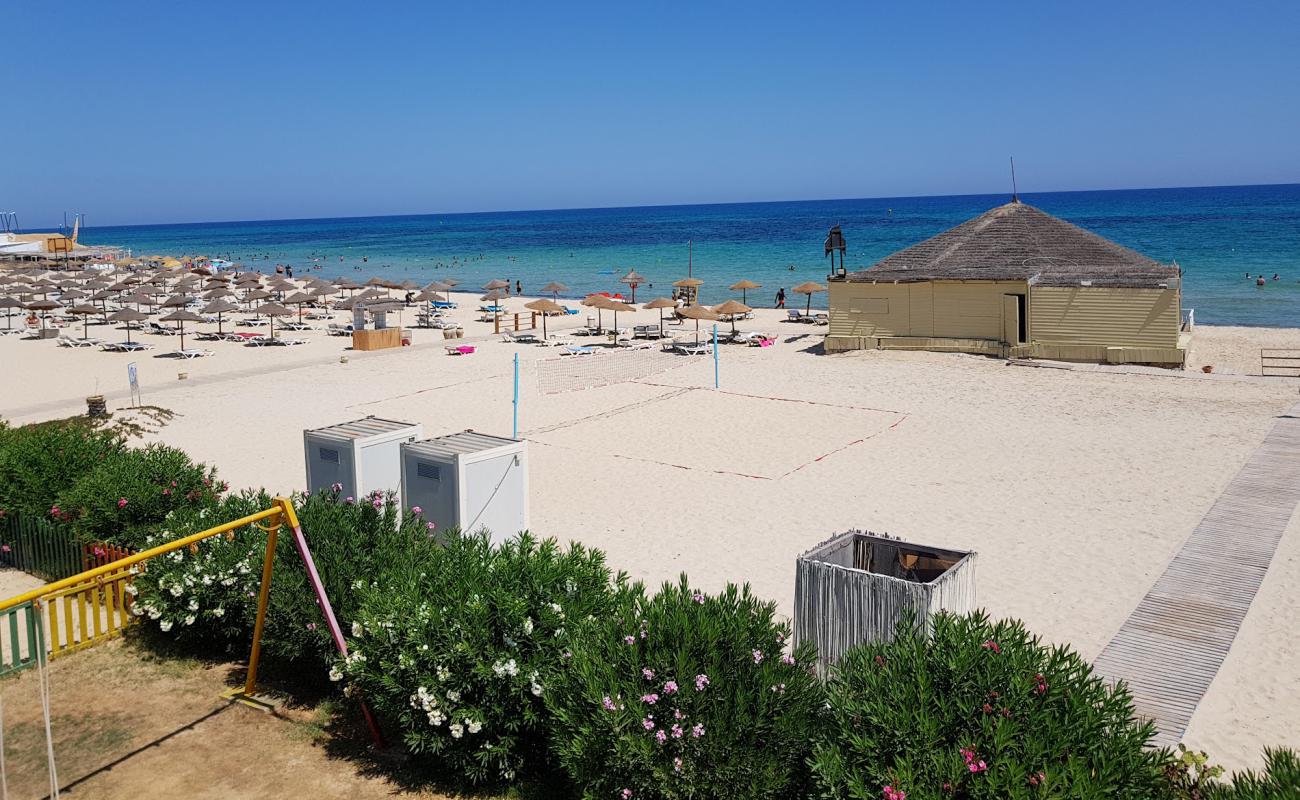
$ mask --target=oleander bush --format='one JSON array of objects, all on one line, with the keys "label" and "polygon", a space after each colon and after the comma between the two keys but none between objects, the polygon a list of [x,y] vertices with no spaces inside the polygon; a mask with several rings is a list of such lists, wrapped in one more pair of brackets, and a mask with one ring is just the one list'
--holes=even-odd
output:
[{"label": "oleander bush", "polygon": [[[137,599],[134,610],[177,643],[202,651],[220,650],[243,656],[251,641],[267,533],[252,525],[153,560],[147,572],[133,581]],[[334,491],[294,496],[295,509],[328,597],[341,626],[357,618],[359,594],[355,585],[379,573],[388,563],[410,561],[432,547],[428,525],[417,513],[400,518],[394,495],[376,493],[357,502]],[[279,533],[263,646],[264,658],[297,667],[304,683],[323,682],[337,653],[287,526]],[[274,499],[264,491],[249,491],[226,497],[213,508],[185,508],[172,514],[165,526],[144,541],[145,546],[154,546],[270,507]]]},{"label": "oleander bush", "polygon": [[899,625],[894,640],[861,646],[846,654],[828,680],[830,719],[817,746],[812,765],[818,789],[824,797],[929,800],[945,798],[1090,797],[1146,799],[1161,796],[1160,766],[1168,753],[1147,748],[1155,729],[1150,722],[1137,722],[1127,688],[1108,686],[1080,656],[1066,647],[1046,647],[1017,621],[991,622],[982,612],[963,616],[941,614],[933,618],[930,636],[907,620]]},{"label": "oleander bush", "polygon": [[0,423],[0,514],[20,513],[42,518],[49,515],[59,495],[71,488],[74,482],[96,469],[105,459],[125,451],[125,444],[119,434],[97,427],[85,417],[14,427]]},{"label": "oleander bush", "polygon": [[351,621],[348,658],[338,664],[331,676],[361,690],[390,733],[399,735],[420,764],[434,768],[442,780],[479,785],[501,785],[548,772],[547,734],[553,723],[544,699],[575,657],[571,632],[587,620],[607,617],[626,588],[624,575],[611,576],[601,552],[573,544],[563,549],[552,539],[540,541],[525,533],[493,547],[486,533],[462,534],[451,532],[441,537],[441,547],[422,548],[407,559],[390,561],[372,574],[359,575],[355,588],[363,597],[358,615]]},{"label": "oleander bush", "polygon": [[139,549],[150,534],[173,512],[186,507],[211,508],[226,488],[225,484],[217,480],[214,468],[193,461],[183,451],[160,444],[153,444],[144,448],[111,450],[92,468],[78,476],[68,488],[58,494],[48,513],[56,519],[68,522],[77,537],[84,542],[101,541]]},{"label": "oleander bush", "polygon": [[1295,800],[1300,797],[1300,758],[1294,750],[1266,748],[1264,752],[1265,766],[1263,772],[1248,771],[1234,774],[1230,784],[1213,786],[1206,796],[1209,800]]},{"label": "oleander bush", "polygon": [[581,630],[565,680],[548,696],[555,753],[572,781],[588,798],[636,798],[640,800],[711,798],[753,800],[802,797],[808,785],[807,757],[820,721],[823,693],[813,671],[814,653],[809,645],[787,652],[788,625],[774,621],[774,604],[754,598],[749,589],[728,585],[720,595],[709,596],[691,588],[684,574],[678,584],[666,584],[652,597],[636,592],[618,613],[602,616]]}]

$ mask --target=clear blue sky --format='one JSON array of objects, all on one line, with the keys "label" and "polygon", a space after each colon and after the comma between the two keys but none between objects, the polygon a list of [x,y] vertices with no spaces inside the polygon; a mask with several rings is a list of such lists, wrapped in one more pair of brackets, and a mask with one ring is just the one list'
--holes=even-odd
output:
[{"label": "clear blue sky", "polygon": [[0,208],[17,210],[26,229],[61,221],[64,211],[85,211],[92,225],[572,207],[995,192],[1007,190],[1007,154],[1016,154],[1021,191],[1300,182],[1300,3],[1093,2],[811,3],[718,2],[474,3],[87,2],[17,0],[6,8]]}]

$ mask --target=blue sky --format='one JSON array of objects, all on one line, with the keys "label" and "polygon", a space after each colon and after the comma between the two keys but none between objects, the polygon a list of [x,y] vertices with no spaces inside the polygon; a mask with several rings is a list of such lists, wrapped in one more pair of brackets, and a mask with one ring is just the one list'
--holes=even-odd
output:
[{"label": "blue sky", "polygon": [[1300,182],[1299,3],[762,3],[243,3],[48,2],[19,0],[6,11],[5,106],[11,113],[1,126],[0,208],[17,210],[27,229],[60,221],[64,211],[85,211],[91,225],[517,209],[998,192],[1007,189],[1007,155],[1016,155],[1021,191]]}]

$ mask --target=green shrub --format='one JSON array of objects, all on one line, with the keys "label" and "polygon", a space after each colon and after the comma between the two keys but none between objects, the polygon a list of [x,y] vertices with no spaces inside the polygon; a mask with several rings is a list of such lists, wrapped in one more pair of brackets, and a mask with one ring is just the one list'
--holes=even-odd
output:
[{"label": "green shrub", "polygon": [[547,698],[554,717],[554,751],[574,783],[590,798],[732,798],[750,800],[801,796],[807,785],[806,762],[824,696],[812,670],[814,655],[809,645],[785,654],[788,625],[774,621],[774,604],[755,599],[748,589],[730,585],[717,597],[691,590],[684,575],[678,584],[666,584],[652,598],[639,593],[617,614],[603,616],[582,631],[565,681]]},{"label": "green shrub", "polygon": [[1210,800],[1295,800],[1300,797],[1300,758],[1294,750],[1265,748],[1265,770],[1261,773],[1250,771],[1234,774],[1231,785],[1214,786],[1206,797]]},{"label": "green shrub", "polygon": [[[135,580],[136,611],[177,643],[205,651],[216,649],[243,655],[251,641],[267,533],[253,526],[246,526],[227,535],[206,539],[193,550],[179,550],[151,562],[148,572]],[[359,579],[376,574],[385,564],[416,559],[420,550],[430,549],[426,524],[414,514],[400,523],[393,496],[373,495],[359,504],[327,492],[293,498],[302,528],[335,615],[344,627],[356,618],[358,594],[352,585]],[[337,653],[287,526],[279,534],[262,652],[265,658],[295,667],[304,684],[323,683]],[[187,508],[174,513],[163,528],[143,543],[152,546],[269,508],[274,500],[265,492],[246,492],[225,498],[214,508]]]},{"label": "green shrub", "polygon": [[1151,724],[1136,722],[1127,688],[1112,688],[1092,673],[1090,665],[1067,647],[1045,647],[1017,621],[990,622],[982,613],[965,616],[937,615],[930,637],[907,622],[900,624],[891,643],[878,642],[850,650],[833,672],[827,686],[831,717],[812,760],[815,778],[823,796],[841,798],[907,798],[919,800],[946,798],[1070,797],[1147,798],[1159,795],[1159,765],[1166,754],[1146,748],[1155,730]]},{"label": "green shrub", "polygon": [[17,427],[0,426],[0,515],[17,512],[37,517],[53,516],[61,521],[65,518],[53,508],[59,495],[69,489],[76,480],[93,471],[106,459],[126,450],[121,437],[114,433],[96,427],[83,417]]},{"label": "green shrub", "polygon": [[59,494],[54,504],[65,519],[70,519],[75,534],[83,541],[102,541],[140,549],[146,537],[174,511],[188,506],[211,507],[226,486],[216,480],[214,469],[194,462],[182,451],[156,443],[143,449],[122,449],[109,453],[89,471],[79,476],[70,488]]},{"label": "green shrub", "polygon": [[398,729],[406,745],[425,764],[438,767],[443,777],[475,784],[497,784],[544,772],[548,764],[546,733],[551,724],[543,699],[573,657],[569,637],[574,624],[609,614],[624,576],[612,580],[601,553],[575,544],[563,550],[552,540],[539,542],[525,533],[495,548],[484,533],[462,535],[453,532],[443,536],[443,547],[429,547],[373,573],[359,575],[357,586],[365,594],[359,614],[351,626],[350,655],[331,675],[362,690],[389,730]]}]

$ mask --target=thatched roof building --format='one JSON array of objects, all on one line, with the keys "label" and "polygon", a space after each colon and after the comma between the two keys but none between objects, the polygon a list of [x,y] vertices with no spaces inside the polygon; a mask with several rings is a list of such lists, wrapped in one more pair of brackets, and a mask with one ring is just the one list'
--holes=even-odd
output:
[{"label": "thatched roof building", "polygon": [[1182,362],[1179,267],[1165,264],[1015,200],[890,256],[867,269],[829,278],[831,323],[826,349],[929,349],[1002,355],[1169,364]]}]

